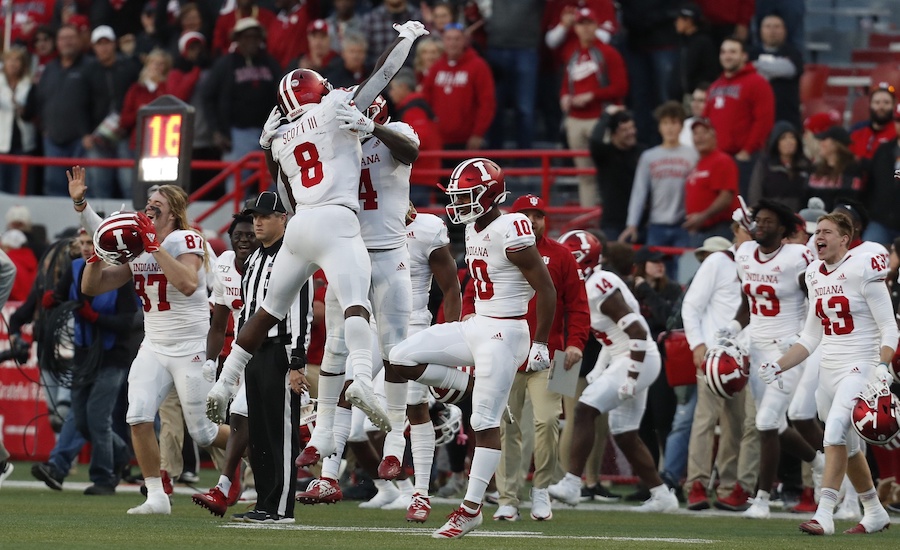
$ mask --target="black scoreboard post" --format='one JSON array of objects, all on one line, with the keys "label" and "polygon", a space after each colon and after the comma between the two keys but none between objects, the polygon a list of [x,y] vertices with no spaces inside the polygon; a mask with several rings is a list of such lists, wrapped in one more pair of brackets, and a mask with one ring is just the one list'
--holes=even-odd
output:
[{"label": "black scoreboard post", "polygon": [[168,184],[177,185],[187,190],[190,179],[190,166],[192,155],[193,135],[195,108],[171,95],[165,95],[138,109],[135,174],[133,189],[133,205],[137,211],[143,210],[147,202],[147,192],[150,186]]}]

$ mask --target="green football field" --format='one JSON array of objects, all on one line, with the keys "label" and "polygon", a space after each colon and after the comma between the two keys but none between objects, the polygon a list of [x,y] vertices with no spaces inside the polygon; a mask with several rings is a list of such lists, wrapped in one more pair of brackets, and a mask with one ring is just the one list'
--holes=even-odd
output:
[{"label": "green football field", "polygon": [[[776,512],[770,521],[745,520],[734,514],[710,511],[644,515],[628,511],[628,505],[583,504],[575,509],[555,503],[553,520],[539,523],[528,518],[527,505],[522,508],[523,521],[509,523],[490,520],[496,507],[486,507],[484,526],[458,541],[434,540],[429,537],[459,501],[434,498],[432,516],[425,525],[406,523],[403,511],[361,510],[357,502],[347,501],[329,506],[297,506],[297,524],[270,526],[235,523],[214,516],[191,503],[189,486],[176,486],[171,516],[129,516],[124,511],[144,500],[135,486],[121,486],[114,497],[84,496],[81,492],[86,485],[86,466],[80,464],[78,473],[66,480],[63,492],[52,491],[30,477],[30,463],[16,463],[15,473],[0,487],[0,546],[3,550],[21,548],[63,549],[74,548],[207,548],[211,550],[268,547],[338,548],[356,550],[459,547],[521,550],[559,548],[737,549],[848,548],[899,548],[900,526],[886,532],[865,536],[810,537],[799,532],[797,526],[806,516]],[[202,471],[200,488],[218,478],[211,470]],[[852,526],[848,521],[837,524],[838,533]],[[239,512],[249,507],[241,503],[230,511]]]}]

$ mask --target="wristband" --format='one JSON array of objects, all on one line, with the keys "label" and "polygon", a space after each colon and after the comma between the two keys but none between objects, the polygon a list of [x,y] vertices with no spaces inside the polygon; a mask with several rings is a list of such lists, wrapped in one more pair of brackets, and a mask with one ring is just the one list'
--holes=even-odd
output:
[{"label": "wristband", "polygon": [[646,352],[649,348],[649,342],[645,339],[629,339],[629,350],[637,352]]},{"label": "wristband", "polygon": [[81,206],[86,204],[86,202],[87,202],[85,197],[81,197],[83,198],[79,201],[75,201],[73,198],[73,202],[74,206]]}]

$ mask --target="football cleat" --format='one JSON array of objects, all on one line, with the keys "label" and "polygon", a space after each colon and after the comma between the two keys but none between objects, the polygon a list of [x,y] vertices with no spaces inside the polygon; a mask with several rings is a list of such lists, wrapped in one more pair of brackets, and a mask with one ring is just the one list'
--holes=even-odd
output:
[{"label": "football cleat", "polygon": [[382,406],[375,395],[370,382],[363,381],[359,379],[355,379],[345,391],[345,397],[352,404],[362,410],[374,425],[379,429],[387,433],[391,431],[391,425],[387,413]]},{"label": "football cleat", "polygon": [[[326,437],[316,438],[315,435],[312,439],[298,456],[295,462],[296,466],[301,467],[309,466],[317,463],[323,458],[331,455],[336,452],[335,445],[333,437],[324,438]],[[323,442],[318,441],[320,439],[327,439]]]},{"label": "football cleat", "polygon": [[834,531],[833,521],[830,525],[824,525],[815,519],[799,524],[799,529],[803,532],[812,535],[822,536],[823,535],[833,535]]},{"label": "football cleat", "polygon": [[448,521],[439,529],[432,534],[432,538],[441,539],[459,538],[470,532],[482,524],[483,518],[481,508],[474,514],[470,514],[460,507],[448,516]]},{"label": "football cleat", "polygon": [[386,456],[381,462],[378,467],[377,473],[380,478],[386,480],[394,480],[400,475],[402,468],[400,461],[396,456]]},{"label": "football cleat", "polygon": [[750,506],[751,495],[747,493],[739,483],[737,483],[730,494],[723,498],[719,498],[715,503],[715,507],[722,510],[735,511],[743,511],[749,508]]},{"label": "football cleat", "polygon": [[228,508],[227,498],[217,486],[212,488],[206,493],[199,493],[192,495],[192,501],[199,506],[208,510],[214,515],[219,517],[223,517]]},{"label": "football cleat", "polygon": [[239,500],[242,492],[241,475],[241,468],[238,466],[232,478],[231,486],[227,495],[227,504],[229,507],[235,505]]},{"label": "football cleat", "polygon": [[742,517],[753,519],[768,519],[770,516],[770,510],[769,501],[758,497],[753,499],[751,506],[746,510],[742,512]]},{"label": "football cleat", "polygon": [[309,483],[306,491],[301,492],[296,495],[296,501],[306,505],[323,504],[332,504],[343,500],[343,495],[340,486],[337,480],[322,477],[321,479],[315,479]]},{"label": "football cleat", "polygon": [[167,496],[155,494],[148,496],[145,502],[138,506],[131,508],[127,511],[127,514],[132,515],[151,515],[155,514],[162,515],[167,515],[171,514],[171,505]]},{"label": "football cleat", "polygon": [[[541,489],[533,488],[531,494],[532,505],[530,515],[532,519],[539,521],[546,521],[551,520],[553,516],[551,507],[550,496],[547,489]],[[579,492],[579,501],[580,499],[580,490]]]},{"label": "football cleat", "polygon": [[424,523],[428,519],[431,510],[430,499],[428,496],[420,493],[415,493],[412,497],[411,501],[407,509],[406,520],[410,522]]},{"label": "football cleat", "polygon": [[392,483],[388,483],[385,488],[379,490],[373,498],[365,502],[359,504],[359,508],[370,509],[379,509],[393,502],[402,495],[400,492]]},{"label": "football cleat", "polygon": [[883,508],[879,507],[879,510],[875,513],[865,515],[861,521],[855,526],[845,531],[844,534],[870,534],[879,532],[889,528],[891,523],[889,515]]},{"label": "football cleat", "polygon": [[3,468],[0,472],[0,485],[2,485],[3,481],[9,477],[12,473],[14,469],[14,465],[10,462],[6,461],[3,463]]}]

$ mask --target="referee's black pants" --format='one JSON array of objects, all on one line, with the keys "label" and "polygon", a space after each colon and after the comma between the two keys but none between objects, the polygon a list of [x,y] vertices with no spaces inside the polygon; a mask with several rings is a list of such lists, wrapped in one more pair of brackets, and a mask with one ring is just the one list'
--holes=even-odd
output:
[{"label": "referee's black pants", "polygon": [[294,517],[296,478],[295,461],[299,453],[298,435],[300,410],[300,397],[290,390],[288,382],[289,360],[284,341],[280,342],[273,338],[264,342],[249,362],[245,370],[246,393],[248,402],[248,412],[250,460],[254,473],[258,498],[256,509],[284,517]]}]

